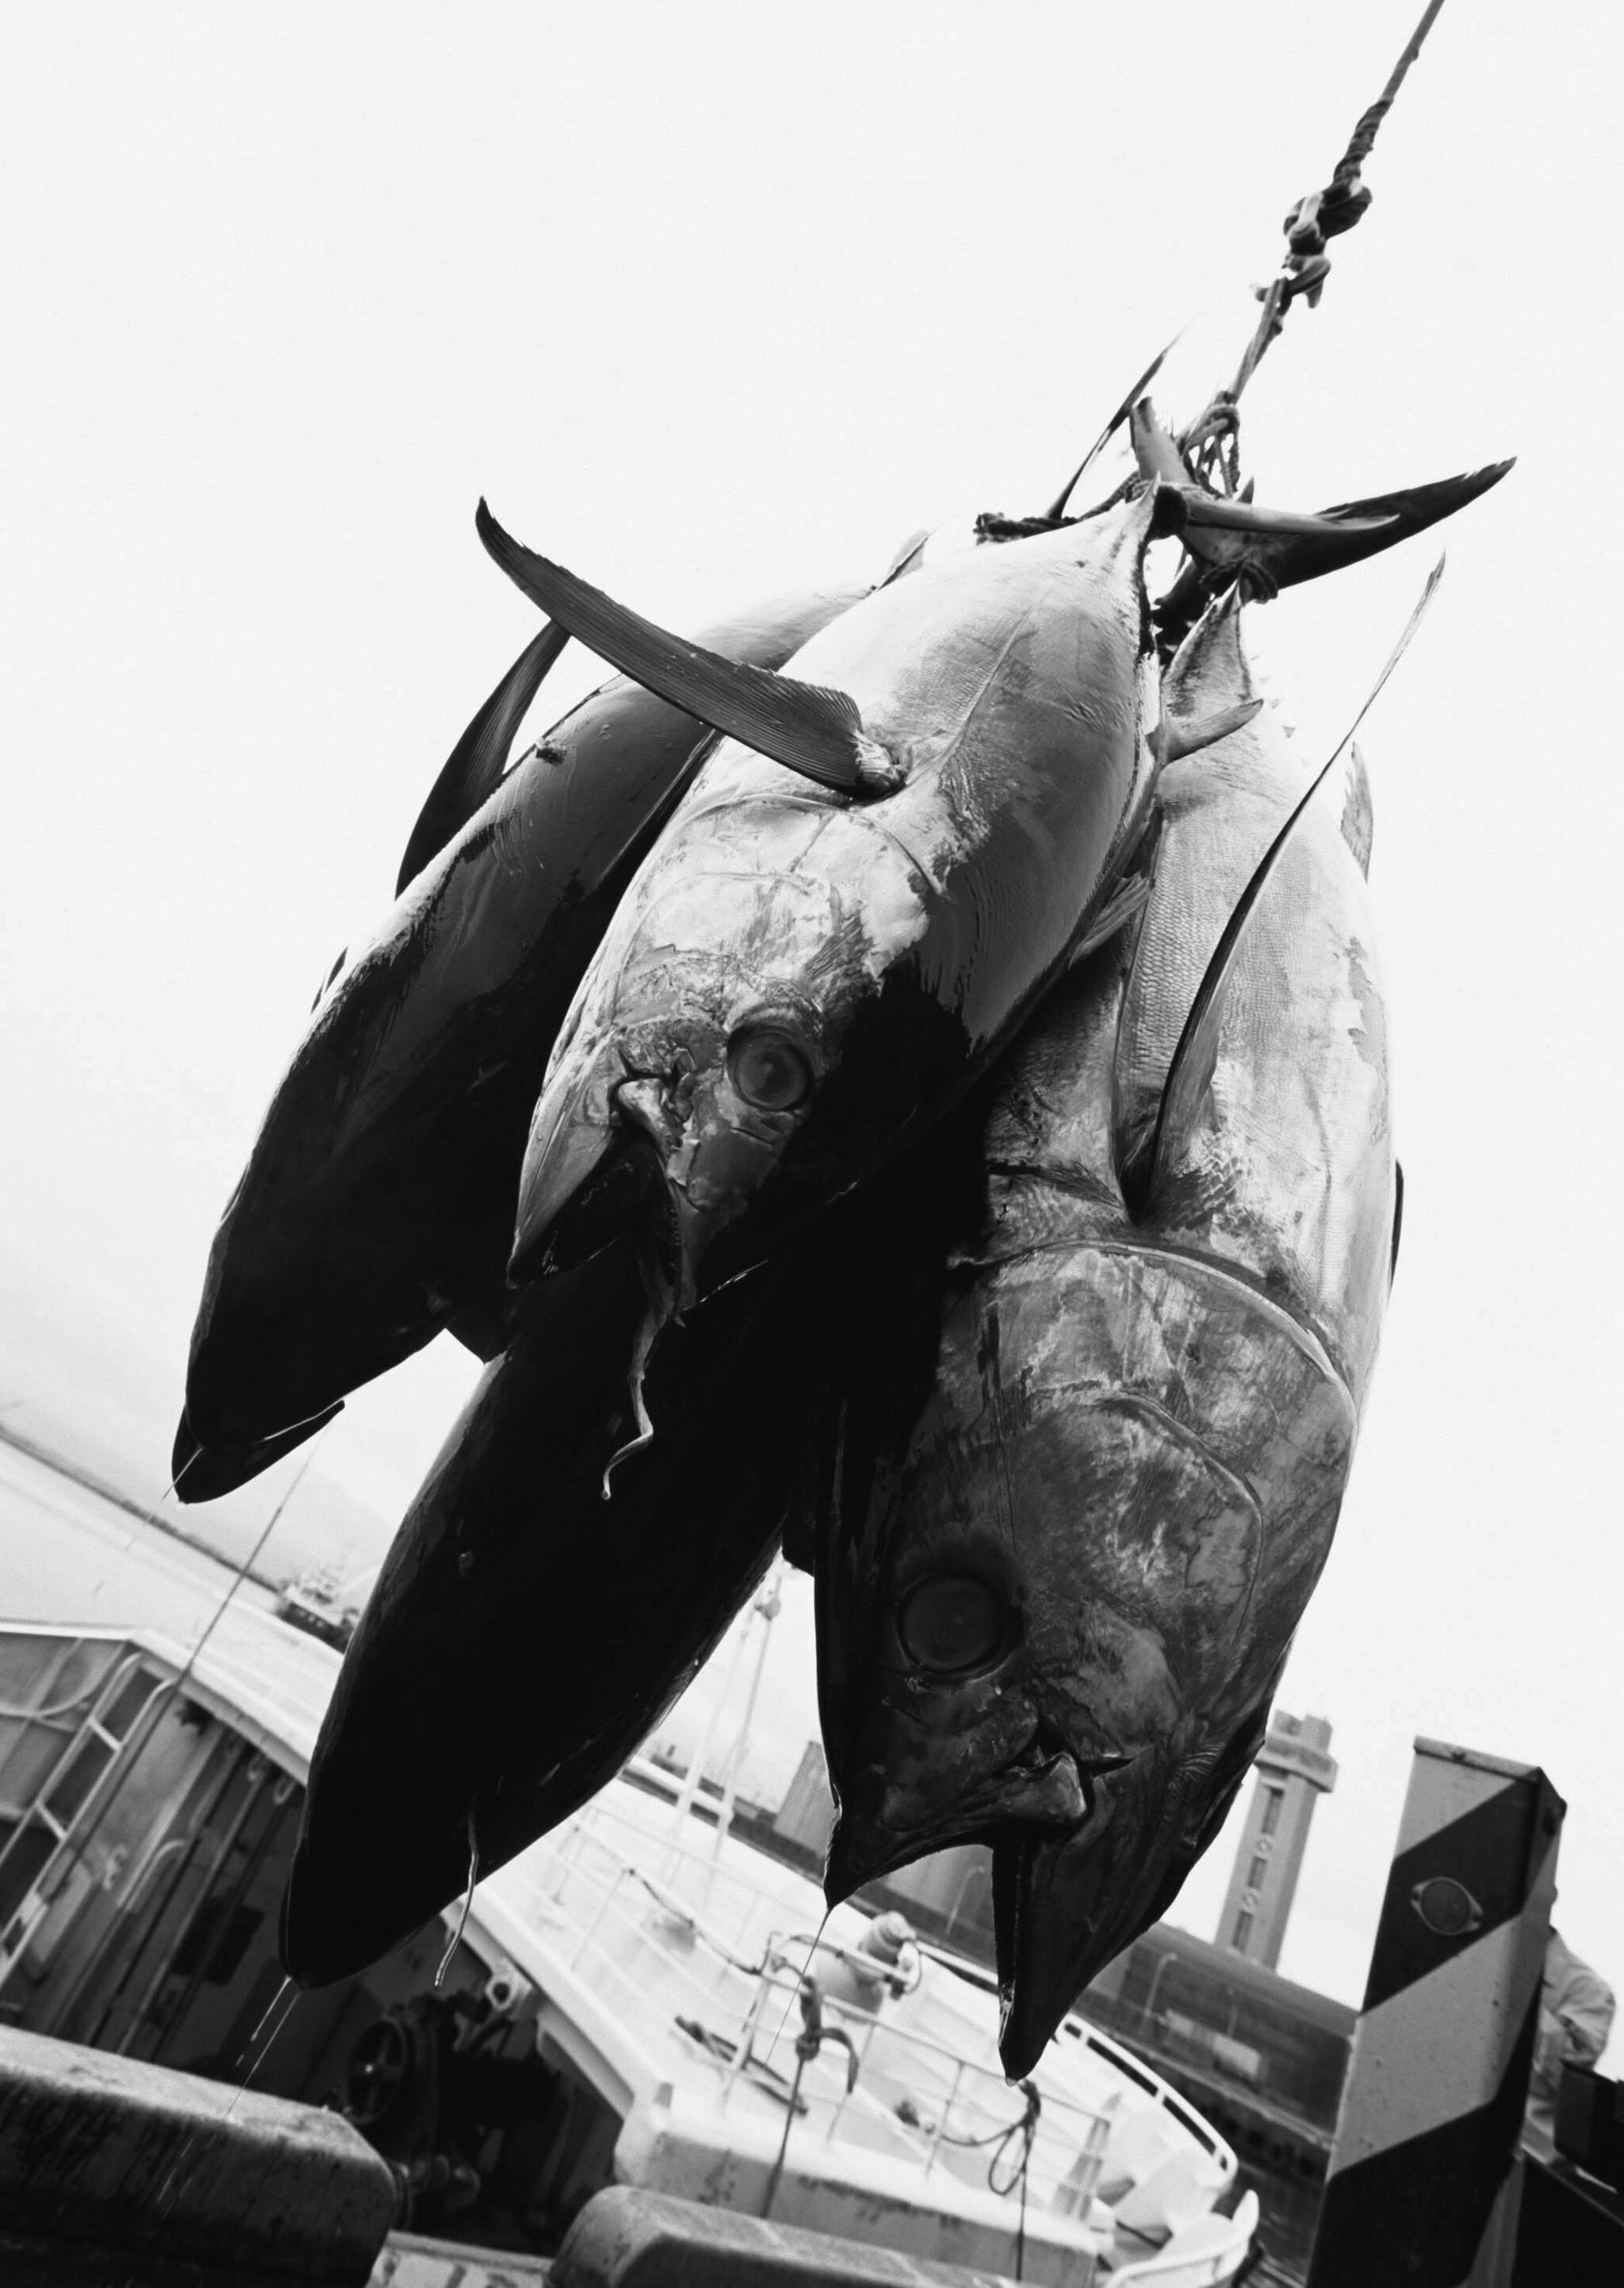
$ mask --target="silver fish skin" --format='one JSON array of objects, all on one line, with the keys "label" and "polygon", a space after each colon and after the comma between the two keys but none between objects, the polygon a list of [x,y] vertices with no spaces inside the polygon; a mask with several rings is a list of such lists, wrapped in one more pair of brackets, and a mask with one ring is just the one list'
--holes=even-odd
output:
[{"label": "silver fish skin", "polygon": [[[819,1564],[820,1699],[840,1815],[827,1876],[830,1898],[955,1840],[992,1843],[1006,2070],[1026,2072],[1086,1982],[1163,1911],[1221,1823],[1255,1753],[1291,1639],[1329,1550],[1381,1328],[1395,1203],[1385,1028],[1364,873],[1343,835],[1335,787],[1315,797],[1284,846],[1238,941],[1209,1084],[1158,1153],[1152,1191],[1131,1213],[1121,1173],[1152,1127],[1186,1014],[1231,912],[1309,779],[1271,710],[1161,777],[1161,842],[1135,948],[1109,945],[1054,990],[1000,1071],[986,1129],[986,1225],[950,1275],[931,1393],[900,1454],[885,1455],[886,1376],[850,1395],[842,1434],[860,1460],[824,1515]],[[1211,612],[1182,648],[1165,691],[1170,714],[1201,714],[1251,691],[1235,606]]]},{"label": "silver fish skin", "polygon": [[1155,489],[1074,527],[931,564],[881,589],[811,640],[787,665],[788,678],[850,695],[865,730],[903,775],[899,790],[865,804],[813,785],[731,738],[722,741],[627,894],[563,1029],[533,1123],[520,1191],[513,1270],[521,1276],[551,1244],[556,1262],[606,1166],[629,1149],[659,1166],[680,1297],[733,1275],[772,1250],[794,1225],[926,1131],[1004,1042],[1098,915],[1144,816],[1155,677],[1142,569],[1146,544],[1168,511]]}]

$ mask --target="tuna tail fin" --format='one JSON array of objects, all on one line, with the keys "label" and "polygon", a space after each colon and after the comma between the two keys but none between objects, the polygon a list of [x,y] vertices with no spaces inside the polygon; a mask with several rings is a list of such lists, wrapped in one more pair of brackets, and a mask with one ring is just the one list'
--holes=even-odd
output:
[{"label": "tuna tail fin", "polygon": [[500,784],[512,742],[524,714],[569,639],[566,630],[549,624],[532,640],[465,728],[432,787],[407,843],[396,886],[396,896],[453,839]]},{"label": "tuna tail fin", "polygon": [[1195,1126],[1215,1070],[1227,989],[1246,925],[1297,823],[1347,747],[1409,646],[1441,580],[1445,560],[1440,557],[1387,661],[1350,728],[1286,819],[1260,861],[1229,918],[1198,987],[1172,1056],[1152,1131],[1136,1149],[1126,1150],[1119,1131],[1119,1181],[1130,1216],[1142,1218],[1165,1180],[1172,1156]]},{"label": "tuna tail fin", "polygon": [[846,694],[799,682],[793,678],[734,662],[661,629],[565,569],[522,546],[502,528],[481,499],[475,519],[480,539],[493,559],[527,596],[591,651],[660,697],[818,784],[852,793],[891,792],[901,779],[891,756],[864,735],[857,703]]},{"label": "tuna tail fin", "polygon": [[1255,522],[1247,523],[1240,504],[1202,493],[1192,501],[1186,545],[1190,557],[1171,587],[1153,611],[1164,657],[1176,648],[1211,597],[1233,580],[1240,582],[1244,600],[1265,600],[1285,587],[1343,569],[1452,515],[1496,485],[1516,463],[1509,459],[1448,479],[1335,506],[1310,517],[1271,517],[1267,511],[1250,511]]}]

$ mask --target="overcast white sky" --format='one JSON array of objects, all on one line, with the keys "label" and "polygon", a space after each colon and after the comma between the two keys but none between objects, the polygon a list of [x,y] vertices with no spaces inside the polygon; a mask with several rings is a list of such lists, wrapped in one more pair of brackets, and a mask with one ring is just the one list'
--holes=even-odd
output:
[{"label": "overcast white sky", "polygon": [[[321,974],[382,911],[416,806],[458,730],[535,624],[472,536],[480,491],[511,530],[657,616],[680,624],[775,586],[883,566],[904,535],[960,507],[1042,508],[1136,370],[1192,316],[1168,409],[1184,416],[1234,364],[1290,202],[1322,181],[1419,14],[1419,0],[1367,6],[863,5],[186,6],[147,4],[16,13],[0,93],[6,353],[0,364],[5,835],[1,1399],[18,1429],[91,1457],[148,1498],[162,1490],[207,1240]],[[1409,1205],[1384,1355],[1337,1546],[1288,1672],[1284,1704],[1331,1717],[1343,1776],[1320,1812],[1284,1968],[1358,1998],[1416,1731],[1543,1763],[1570,1800],[1559,1918],[1569,1940],[1624,1988],[1624,1813],[1619,1792],[1620,1229],[1614,1202],[1624,822],[1611,647],[1619,599],[1617,11],[1450,0],[1376,147],[1372,212],[1335,255],[1323,307],[1295,313],[1247,400],[1248,457],[1264,498],[1306,509],[1519,453],[1514,477],[1449,530],[1450,572],[1429,624],[1367,728]],[[446,1342],[351,1404],[288,1513],[288,1554],[376,1555],[472,1377]],[[1311,747],[1339,736],[1437,552],[1424,541],[1269,610],[1261,647]],[[787,1753],[811,1728],[804,1601],[778,1628]],[[210,1517],[241,1551],[282,1490],[274,1473]],[[1180,1912],[1210,1932],[1230,1850],[1221,1842]],[[546,718],[597,677],[570,657],[547,691]]]}]

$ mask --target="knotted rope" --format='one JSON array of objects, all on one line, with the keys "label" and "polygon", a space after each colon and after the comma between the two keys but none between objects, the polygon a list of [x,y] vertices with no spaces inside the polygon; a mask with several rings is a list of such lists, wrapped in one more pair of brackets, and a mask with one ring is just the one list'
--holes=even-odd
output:
[{"label": "knotted rope", "polygon": [[1284,221],[1288,250],[1280,271],[1267,287],[1256,290],[1264,309],[1232,384],[1218,392],[1178,441],[1198,479],[1232,496],[1240,490],[1238,401],[1269,346],[1282,330],[1287,311],[1298,298],[1316,306],[1330,269],[1326,241],[1353,227],[1369,207],[1373,195],[1360,179],[1380,127],[1444,3],[1431,0],[1377,99],[1362,114],[1327,185],[1299,200]]}]

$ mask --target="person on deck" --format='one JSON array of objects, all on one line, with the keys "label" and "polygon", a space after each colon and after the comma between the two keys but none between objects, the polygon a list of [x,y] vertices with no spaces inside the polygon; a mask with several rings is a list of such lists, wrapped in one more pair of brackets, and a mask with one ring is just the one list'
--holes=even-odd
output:
[{"label": "person on deck", "polygon": [[1554,2141],[1555,2109],[1562,2067],[1566,2064],[1593,2066],[1606,2048],[1615,2013],[1615,1997],[1605,1982],[1567,1947],[1555,1927],[1550,1930],[1545,1959],[1529,2094],[1521,2141],[1524,2151],[1548,2164],[1556,2158]]}]

